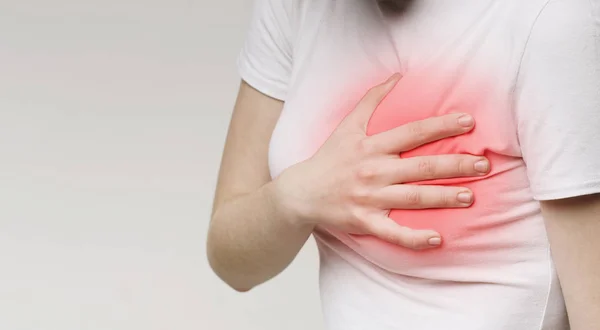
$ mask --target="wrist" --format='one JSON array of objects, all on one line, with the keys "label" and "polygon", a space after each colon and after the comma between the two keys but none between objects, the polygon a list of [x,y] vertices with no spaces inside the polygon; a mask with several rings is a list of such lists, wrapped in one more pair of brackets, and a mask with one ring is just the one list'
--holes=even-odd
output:
[{"label": "wrist", "polygon": [[310,228],[312,229],[316,225],[310,203],[307,203],[306,201],[299,197],[300,189],[295,189],[292,184],[287,182],[283,175],[278,177],[265,186],[265,193],[273,208],[278,217],[290,224],[291,226],[303,229]]}]

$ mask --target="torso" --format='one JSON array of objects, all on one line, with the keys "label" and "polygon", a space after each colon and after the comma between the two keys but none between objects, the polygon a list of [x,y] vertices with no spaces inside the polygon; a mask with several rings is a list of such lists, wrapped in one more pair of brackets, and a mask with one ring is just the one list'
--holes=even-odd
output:
[{"label": "torso", "polygon": [[315,233],[321,256],[321,289],[325,318],[330,329],[406,329],[410,330],[459,329],[568,330],[560,288],[550,256],[549,247],[538,203],[532,197],[517,134],[518,121],[513,112],[513,88],[529,32],[546,1],[468,1],[418,0],[403,16],[383,15],[374,1],[299,1],[298,10],[302,13],[294,43],[294,73],[286,105],[272,137],[269,156],[272,176],[276,176],[286,168],[311,156],[368,89],[395,72],[403,73],[403,79],[376,111],[369,125],[369,135],[412,121],[451,112],[470,112],[477,121],[476,128],[471,134],[434,143],[401,155],[405,157],[429,154],[461,153],[484,154],[492,161],[492,172],[484,178],[443,180],[434,183],[466,186],[474,191],[477,201],[470,209],[450,210],[391,211],[391,217],[399,223],[414,228],[434,228],[444,236],[444,247],[426,252],[414,252],[388,244],[372,237],[350,235],[318,229]]}]

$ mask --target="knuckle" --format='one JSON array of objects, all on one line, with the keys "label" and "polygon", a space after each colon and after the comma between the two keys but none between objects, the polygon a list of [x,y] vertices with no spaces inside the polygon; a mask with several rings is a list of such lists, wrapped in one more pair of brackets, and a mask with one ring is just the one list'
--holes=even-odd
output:
[{"label": "knuckle", "polygon": [[368,165],[364,165],[359,167],[356,171],[356,177],[359,181],[364,182],[370,182],[374,181],[377,176],[377,171],[375,167],[373,166]]},{"label": "knuckle", "polygon": [[379,84],[368,89],[365,95],[368,97],[368,96],[372,96],[376,95],[381,92],[381,87]]},{"label": "knuckle", "polygon": [[447,192],[442,191],[440,192],[440,196],[439,198],[441,206],[451,206],[455,204],[456,204],[456,198],[453,196],[447,193]]},{"label": "knuckle", "polygon": [[410,236],[406,243],[406,247],[412,249],[418,249],[418,244],[416,236],[413,234],[414,235],[410,235]]},{"label": "knuckle", "polygon": [[378,234],[378,236],[382,239],[388,242],[393,244],[397,244],[398,242],[398,237],[392,233],[388,231],[386,231]]},{"label": "knuckle", "polygon": [[426,138],[425,130],[423,122],[413,122],[408,127],[411,138],[418,142],[423,142]]},{"label": "knuckle", "polygon": [[462,174],[469,174],[471,171],[471,167],[469,166],[469,162],[464,158],[460,157],[454,161],[456,161],[457,171],[457,173]]},{"label": "knuckle", "polygon": [[420,205],[422,201],[420,193],[416,190],[410,190],[405,193],[404,198],[407,205],[411,206],[415,206]]},{"label": "knuckle", "polygon": [[386,90],[386,84],[385,82],[374,86],[369,89],[368,94],[375,96],[378,96],[384,94]]},{"label": "knuckle", "polygon": [[360,102],[362,105],[369,106],[373,106],[377,101],[383,93],[383,86],[379,85],[369,88],[362,98]]},{"label": "knuckle", "polygon": [[410,239],[408,243],[403,232],[391,232],[389,231],[382,234],[383,236],[382,238],[392,244],[402,246],[406,246],[410,241]]},{"label": "knuckle", "polygon": [[418,164],[419,172],[422,175],[427,178],[433,178],[436,172],[436,167],[434,162],[429,159],[421,159]]},{"label": "knuckle", "polygon": [[368,203],[371,199],[371,194],[368,189],[362,188],[354,188],[350,193],[350,197],[353,202],[360,205]]}]

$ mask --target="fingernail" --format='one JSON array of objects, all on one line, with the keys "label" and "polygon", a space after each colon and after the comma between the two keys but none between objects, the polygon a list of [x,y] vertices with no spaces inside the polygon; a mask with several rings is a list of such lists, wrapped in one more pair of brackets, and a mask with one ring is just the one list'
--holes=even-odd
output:
[{"label": "fingernail", "polygon": [[468,115],[464,115],[458,118],[458,124],[464,127],[469,127],[473,126],[474,122],[474,120],[472,116]]},{"label": "fingernail", "polygon": [[462,192],[457,195],[457,200],[462,203],[471,203],[473,199],[473,197],[472,193],[468,192]]},{"label": "fingernail", "polygon": [[489,171],[490,165],[488,161],[486,160],[480,160],[474,164],[474,169],[478,172],[482,173],[486,173]]},{"label": "fingernail", "polygon": [[441,245],[441,238],[437,237],[433,237],[435,238],[430,238],[428,241],[429,245],[433,246],[437,246]]}]

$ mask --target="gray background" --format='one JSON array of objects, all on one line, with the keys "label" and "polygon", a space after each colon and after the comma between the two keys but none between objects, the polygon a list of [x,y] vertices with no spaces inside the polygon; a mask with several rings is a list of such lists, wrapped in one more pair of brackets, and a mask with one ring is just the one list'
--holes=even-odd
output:
[{"label": "gray background", "polygon": [[322,329],[317,287],[318,257],[312,240],[288,270],[271,282],[247,294],[234,293],[214,277],[205,260],[205,238],[216,174],[238,83],[235,61],[250,18],[251,1],[117,0],[0,0],[0,330],[160,329],[255,330]]}]

